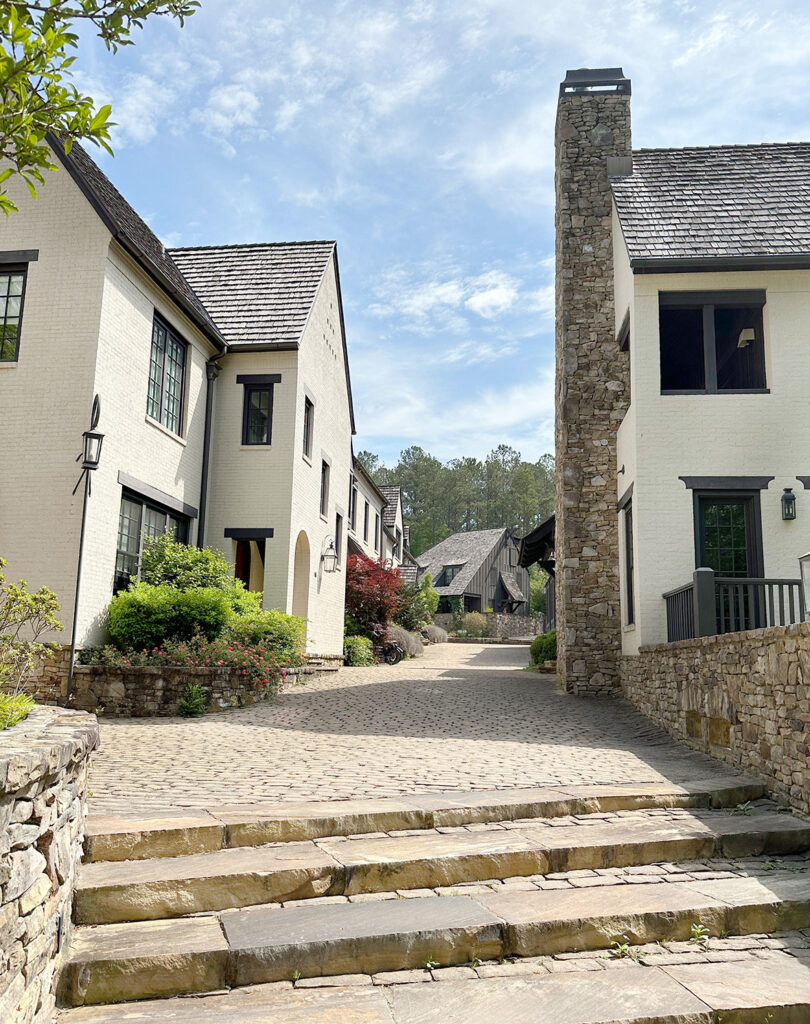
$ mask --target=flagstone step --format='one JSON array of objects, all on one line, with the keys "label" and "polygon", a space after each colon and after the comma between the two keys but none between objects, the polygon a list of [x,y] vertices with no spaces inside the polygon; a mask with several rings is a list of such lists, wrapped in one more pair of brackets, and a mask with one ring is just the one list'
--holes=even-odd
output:
[{"label": "flagstone step", "polygon": [[709,963],[665,968],[630,966],[623,970],[549,975],[537,977],[480,979],[432,984],[307,989],[268,985],[192,999],[186,998],[69,1010],[60,1016],[60,1024],[223,1024],[385,1024],[519,1024],[764,1024],[796,1024],[810,1019],[810,969],[806,962],[787,958],[752,963]]},{"label": "flagstone step", "polygon": [[91,815],[87,823],[85,861],[115,861],[186,855],[242,846],[407,829],[427,829],[493,821],[506,821],[660,807],[723,808],[762,798],[766,788],[759,782],[738,775],[676,784],[656,783],[618,785],[593,785],[471,792],[430,793],[399,798],[305,802],[282,802],[216,807],[184,812],[156,812],[150,816]]},{"label": "flagstone step", "polygon": [[74,919],[80,925],[146,920],[334,894],[348,895],[451,885],[463,882],[584,869],[650,864],[661,861],[799,853],[810,848],[810,823],[765,807],[740,816],[722,811],[675,811],[670,819],[655,811],[640,811],[606,820],[584,818],[577,825],[529,824],[492,830],[446,833],[427,831],[405,836],[377,838],[344,838],[222,850],[204,854],[140,861],[91,863],[81,867],[74,899]]},{"label": "flagstone step", "polygon": [[73,1005],[173,995],[313,977],[386,972],[425,967],[428,962],[444,966],[512,956],[530,957],[608,948],[613,940],[639,945],[652,942],[689,940],[694,924],[713,934],[741,935],[810,927],[810,871],[799,873],[784,872],[682,883],[607,886],[594,889],[504,892],[473,896],[453,895],[353,903],[314,904],[282,909],[270,906],[228,911],[216,916],[109,925],[76,930],[65,978],[65,999]]}]

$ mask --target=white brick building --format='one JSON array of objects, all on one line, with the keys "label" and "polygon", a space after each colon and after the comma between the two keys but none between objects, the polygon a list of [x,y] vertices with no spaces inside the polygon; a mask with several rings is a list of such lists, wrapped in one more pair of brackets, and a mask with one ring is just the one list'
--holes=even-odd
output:
[{"label": "white brick building", "polygon": [[[323,242],[212,247],[168,251],[85,153],[75,146],[68,157],[57,152],[59,169],[49,174],[36,202],[18,188],[14,197],[20,211],[3,224],[0,245],[0,403],[6,435],[0,458],[0,554],[8,560],[8,575],[53,588],[61,598],[61,619],[70,631],[79,543],[82,491],[71,493],[79,471],[75,460],[96,392],[101,396],[104,445],[89,504],[78,630],[79,644],[101,640],[109,598],[137,571],[143,538],[169,528],[181,539],[222,549],[248,587],[263,592],[265,605],[307,617],[309,652],[338,655],[342,650],[345,574],[354,421],[335,243]],[[326,572],[323,556],[333,544],[338,552],[338,571]]]}]

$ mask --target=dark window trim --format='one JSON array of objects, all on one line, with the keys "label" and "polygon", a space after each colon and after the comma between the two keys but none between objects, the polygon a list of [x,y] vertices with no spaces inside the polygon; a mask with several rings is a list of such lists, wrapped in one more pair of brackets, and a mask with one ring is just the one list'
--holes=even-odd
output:
[{"label": "dark window trim", "polygon": [[756,271],[782,269],[807,269],[810,265],[810,256],[780,254],[768,257],[759,256],[679,257],[674,258],[640,257],[631,257],[630,264],[633,274],[653,274],[680,273],[690,271],[706,272],[747,271]]},{"label": "dark window trim", "polygon": [[718,476],[710,477],[688,476],[678,476],[683,481],[687,489],[694,490],[734,491],[743,490],[757,491],[768,489],[769,483],[775,478],[772,476],[749,477],[741,476],[736,477],[732,476],[726,477]]},{"label": "dark window trim", "polygon": [[700,569],[703,558],[701,528],[701,501],[716,501],[726,499],[734,501],[745,500],[750,502],[752,515],[749,522],[750,528],[748,540],[752,564],[749,568],[750,576],[761,578],[764,574],[764,564],[760,490],[707,489],[693,491],[693,508],[695,559],[695,567]]},{"label": "dark window trim", "polygon": [[20,310],[18,318],[18,327],[15,350],[13,358],[0,360],[6,363],[16,363],[19,359],[23,319],[24,319],[25,303],[27,288],[27,276],[28,268],[27,263],[20,261],[15,261],[2,266],[0,273],[10,275],[16,273],[21,273],[23,277],[20,306]]},{"label": "dark window trim", "polygon": [[[140,506],[140,513],[138,539],[137,565],[136,572],[129,577],[130,581],[140,573],[144,542],[144,514],[147,508],[182,521],[185,535],[182,543],[189,543],[190,535],[191,515],[180,510],[188,507],[157,490],[141,484],[142,488],[147,489],[154,493],[149,495],[123,483],[119,500],[119,529],[122,503],[127,500]],[[118,586],[118,557],[121,552],[116,542],[116,559],[113,586],[114,593],[118,593],[123,588]],[[169,502],[156,498],[154,494],[167,498]],[[119,483],[122,475],[119,472]],[[125,553],[131,557],[133,553]]]},{"label": "dark window trim", "polygon": [[163,421],[165,411],[164,402],[166,378],[166,349],[164,348],[160,387],[160,402],[159,417],[154,417],[148,412],[149,398],[147,394],[147,414],[151,420],[159,424],[171,433],[181,438],[185,436],[186,390],[188,373],[189,353],[190,345],[180,333],[162,316],[155,310],[153,315],[152,334],[150,338],[150,373],[151,371],[151,348],[154,338],[154,327],[155,321],[159,322],[167,333],[172,335],[179,342],[183,349],[183,358],[182,377],[179,401],[180,414],[178,427],[176,431],[165,423]]},{"label": "dark window trim", "polygon": [[621,511],[630,503],[633,493],[634,485],[632,482],[616,504],[617,511]]},{"label": "dark window trim", "polygon": [[178,513],[194,520],[198,517],[198,509],[185,503],[153,486],[139,480],[119,470],[117,479],[119,484],[124,488],[135,493],[137,496],[164,506],[170,511]]},{"label": "dark window trim", "polygon": [[797,480],[802,483],[804,489],[810,489],[810,476],[796,476]]},{"label": "dark window trim", "polygon": [[[274,385],[280,381],[280,375],[253,375],[253,382],[240,380],[240,377],[247,377],[252,375],[238,375],[237,383],[243,383],[242,446],[263,447],[271,446],[272,442],[273,411],[274,405]],[[266,393],[268,397],[268,410],[267,437],[265,441],[253,442],[249,441],[249,424],[250,398],[255,393]],[[270,376],[278,380],[269,380]],[[269,378],[259,380],[255,378]]]},{"label": "dark window trim", "polygon": [[[304,396],[303,451],[303,455],[311,461],[312,457],[314,430],[314,422],[315,404],[307,392]],[[309,411],[309,417],[306,415]]]},{"label": "dark window trim", "polygon": [[708,391],[705,389],[661,389],[661,396],[690,395],[710,395],[713,397],[728,395],[757,394],[770,394],[770,388],[765,388],[743,389],[723,389],[716,391]]},{"label": "dark window trim", "polygon": [[365,499],[364,517],[363,538],[365,543],[367,543],[369,538],[370,503]]},{"label": "dark window trim", "polygon": [[274,528],[252,528],[224,528],[224,537],[237,540],[250,540],[271,539],[274,535]]},{"label": "dark window trim", "polygon": [[624,535],[625,557],[625,588],[626,610],[626,625],[635,625],[634,588],[634,559],[633,540],[634,530],[633,507],[632,502],[629,497],[624,508]]},{"label": "dark window trim", "polygon": [[766,289],[757,290],[681,291],[673,292],[659,291],[659,307],[669,308],[683,306],[708,305],[726,307],[761,307],[766,305]]},{"label": "dark window trim", "polygon": [[337,565],[340,566],[343,548],[343,536],[344,516],[340,510],[336,510],[335,517],[335,530],[334,541],[337,558]]},{"label": "dark window trim", "polygon": [[630,313],[629,308],[624,317],[620,328],[616,338],[620,351],[629,351],[630,345]]},{"label": "dark window trim", "polygon": [[319,507],[320,515],[326,518],[328,515],[329,502],[331,485],[331,463],[326,459],[322,457],[321,464],[321,473]]},{"label": "dark window trim", "polygon": [[15,264],[25,264],[38,261],[39,250],[36,249],[32,250],[16,250],[0,252],[0,265]]},{"label": "dark window trim", "polygon": [[281,383],[282,379],[282,374],[237,374],[236,379],[237,384],[252,385],[256,386],[263,385],[272,385]]}]

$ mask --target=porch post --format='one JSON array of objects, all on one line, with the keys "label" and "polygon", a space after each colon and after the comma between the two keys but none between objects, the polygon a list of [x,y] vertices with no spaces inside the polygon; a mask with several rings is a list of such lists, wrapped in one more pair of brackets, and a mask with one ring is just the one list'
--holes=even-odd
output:
[{"label": "porch post", "polygon": [[715,592],[715,573],[711,568],[697,568],[693,574],[694,628],[696,637],[712,636],[717,634],[717,616]]}]

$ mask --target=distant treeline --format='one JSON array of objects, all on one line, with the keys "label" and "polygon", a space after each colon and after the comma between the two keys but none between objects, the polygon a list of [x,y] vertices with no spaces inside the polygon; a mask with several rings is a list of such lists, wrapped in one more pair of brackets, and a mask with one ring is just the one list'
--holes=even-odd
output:
[{"label": "distant treeline", "polygon": [[499,445],[483,461],[471,457],[459,458],[443,463],[416,445],[403,451],[395,467],[387,467],[372,452],[362,451],[357,457],[378,485],[397,484],[402,487],[404,512],[410,531],[412,554],[417,555],[456,532],[506,527],[523,536],[551,515],[554,509],[554,460],[552,455],[543,455],[535,462],[524,461],[519,452],[506,445]]}]

